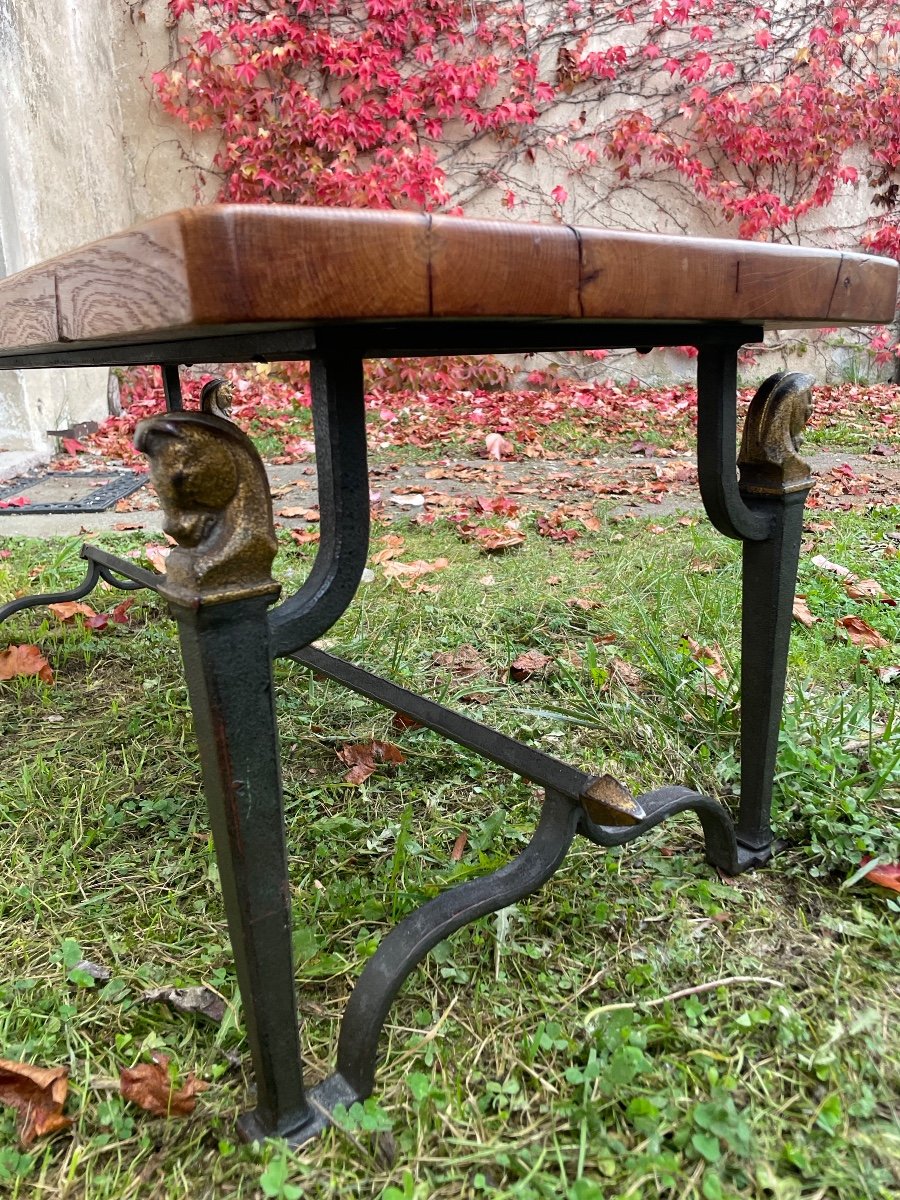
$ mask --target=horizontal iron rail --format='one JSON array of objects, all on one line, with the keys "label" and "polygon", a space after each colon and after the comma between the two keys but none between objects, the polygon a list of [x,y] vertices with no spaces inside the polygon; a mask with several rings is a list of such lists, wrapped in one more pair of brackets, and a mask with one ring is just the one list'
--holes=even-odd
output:
[{"label": "horizontal iron rail", "polygon": [[595,777],[448,708],[310,645],[288,656],[322,675],[406,716],[525,778],[562,795],[577,805]]},{"label": "horizontal iron rail", "polygon": [[360,357],[428,356],[450,353],[488,353],[627,348],[644,350],[664,346],[741,345],[763,341],[763,326],[736,322],[614,322],[589,319],[548,320],[539,318],[500,319],[482,318],[469,320],[415,319],[389,322],[369,321],[328,322],[320,324],[218,327],[161,340],[151,338],[103,342],[87,341],[49,344],[32,348],[0,349],[0,370],[71,366],[184,365],[212,362],[231,363],[302,360],[316,354],[351,352]]}]

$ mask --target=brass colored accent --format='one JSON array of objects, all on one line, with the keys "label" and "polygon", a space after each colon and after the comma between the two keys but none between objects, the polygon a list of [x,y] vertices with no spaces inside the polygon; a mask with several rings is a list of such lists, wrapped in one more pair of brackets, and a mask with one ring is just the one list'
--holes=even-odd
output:
[{"label": "brass colored accent", "polygon": [[165,530],[178,544],[168,555],[166,577],[158,592],[174,603],[191,608],[271,593],[274,599],[281,588],[271,576],[271,566],[277,548],[268,480],[260,457],[247,436],[231,422],[210,414],[179,411],[139,422],[134,445],[150,458],[150,475],[166,515]]},{"label": "brass colored accent", "polygon": [[808,489],[814,482],[810,466],[798,454],[807,422],[812,411],[811,387],[814,381],[812,377],[801,373],[781,373],[772,376],[763,383],[752,400],[746,417],[738,463],[740,470],[740,489],[745,492],[767,495],[779,495]]},{"label": "brass colored accent", "polygon": [[226,419],[230,419],[232,406],[234,401],[234,388],[226,379],[216,378],[207,382],[203,387],[200,394],[200,411]]},{"label": "brass colored accent", "polygon": [[627,826],[640,823],[647,815],[643,808],[626,787],[608,773],[593,779],[580,797],[584,809],[588,816],[595,824],[604,825]]}]

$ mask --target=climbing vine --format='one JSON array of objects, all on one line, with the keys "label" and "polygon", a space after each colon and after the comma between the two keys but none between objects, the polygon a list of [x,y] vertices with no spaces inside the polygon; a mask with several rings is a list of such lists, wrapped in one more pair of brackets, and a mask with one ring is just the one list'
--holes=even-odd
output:
[{"label": "climbing vine", "polygon": [[779,241],[809,240],[900,255],[900,13],[893,2],[858,0],[852,7],[829,0],[773,0],[768,7],[745,0],[569,0],[563,3],[463,0],[169,0],[170,18],[177,28],[181,54],[151,80],[163,108],[195,132],[214,131],[216,146],[205,168],[218,176],[220,199],[495,212],[501,207],[530,215],[673,229],[704,214],[711,231]]}]

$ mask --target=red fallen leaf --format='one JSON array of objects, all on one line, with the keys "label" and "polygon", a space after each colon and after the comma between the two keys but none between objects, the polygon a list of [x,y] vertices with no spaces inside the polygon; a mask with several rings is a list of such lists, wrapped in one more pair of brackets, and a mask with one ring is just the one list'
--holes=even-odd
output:
[{"label": "red fallen leaf", "polygon": [[[869,871],[865,876],[865,881],[873,883],[900,892],[900,864],[882,864]],[[868,856],[861,860],[861,866],[872,860]]]},{"label": "red fallen leaf", "polygon": [[53,681],[53,672],[47,660],[42,654],[38,647],[32,644],[11,645],[0,653],[0,680],[11,679],[16,677],[36,675],[50,685]]},{"label": "red fallen leaf", "polygon": [[73,456],[87,451],[87,447],[77,439],[73,438],[62,438],[61,443],[66,453]]},{"label": "red fallen leaf", "polygon": [[0,549],[0,559],[3,559],[11,557],[12,553],[9,549]]},{"label": "red fallen leaf", "polygon": [[110,618],[108,614],[95,613],[91,616],[86,618],[85,623],[88,627],[96,631],[101,631],[107,628]]},{"label": "red fallen leaf", "polygon": [[463,855],[467,842],[467,833],[463,832],[457,838],[452,849],[450,859],[454,862],[459,862]]},{"label": "red fallen leaf", "polygon": [[849,598],[856,600],[872,600],[884,603],[890,606],[896,606],[897,601],[883,590],[880,584],[875,579],[864,579],[853,582],[845,579],[844,588]]},{"label": "red fallen leaf", "polygon": [[498,461],[505,457],[513,457],[515,450],[514,445],[498,433],[490,433],[485,438],[485,442],[488,457]]},{"label": "red fallen leaf", "polygon": [[88,618],[97,616],[96,611],[89,605],[76,601],[68,601],[47,605],[48,611],[52,612],[61,622],[73,620],[78,613]]},{"label": "red fallen leaf", "polygon": [[519,505],[505,497],[497,497],[490,499],[483,497],[476,497],[472,506],[475,511],[481,513],[491,513],[507,517],[515,517],[519,511]]},{"label": "red fallen leaf", "polygon": [[486,526],[475,527],[465,524],[459,526],[458,532],[462,539],[468,541],[475,540],[481,553],[498,553],[524,544],[526,540],[525,535],[518,530],[507,526],[499,530]]},{"label": "red fallen leaf", "polygon": [[887,648],[892,644],[867,623],[860,618],[852,616],[845,616],[837,620],[837,625],[844,628],[849,641],[854,644],[874,648]]},{"label": "red fallen leaf", "polygon": [[6,500],[0,500],[0,508],[5,508],[24,507],[30,504],[29,498],[23,496],[19,496]]},{"label": "red fallen leaf", "polygon": [[142,1063],[133,1068],[125,1068],[120,1071],[120,1090],[123,1098],[156,1116],[189,1116],[196,1106],[196,1095],[208,1089],[208,1083],[196,1079],[193,1073],[188,1074],[180,1088],[176,1088],[169,1075],[169,1056],[154,1052],[152,1063]]},{"label": "red fallen leaf", "polygon": [[0,1059],[0,1102],[17,1110],[19,1139],[22,1147],[26,1148],[38,1137],[66,1128],[73,1122],[62,1113],[68,1090],[67,1067],[43,1068],[26,1063]]},{"label": "red fallen leaf", "polygon": [[573,528],[567,528],[558,526],[550,519],[543,516],[539,516],[536,522],[537,528],[540,535],[555,540],[570,542],[574,541],[579,535],[579,531]]},{"label": "red fallen leaf", "polygon": [[539,651],[533,650],[519,655],[509,668],[510,678],[516,682],[523,682],[545,669],[553,659]]},{"label": "red fallen leaf", "polygon": [[133,597],[124,600],[114,607],[110,616],[115,623],[121,624],[125,624],[129,623],[128,612],[135,602]]},{"label": "red fallen leaf", "polygon": [[796,595],[793,602],[792,613],[793,618],[806,627],[810,627],[815,623],[821,619],[813,614],[809,608],[808,603],[805,596],[800,595]]}]

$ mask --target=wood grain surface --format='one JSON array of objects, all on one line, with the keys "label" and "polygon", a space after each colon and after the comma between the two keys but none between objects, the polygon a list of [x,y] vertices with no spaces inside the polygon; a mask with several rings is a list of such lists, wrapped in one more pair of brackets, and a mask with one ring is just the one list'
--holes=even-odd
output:
[{"label": "wood grain surface", "polygon": [[654,322],[751,322],[772,327],[881,323],[894,319],[898,265],[892,260],[826,250],[757,243],[380,211],[262,206],[212,205],[173,213],[74,251],[0,282],[0,348],[10,349],[90,342],[142,340],[161,334],[201,333],[208,328],[344,320],[506,317]]}]

